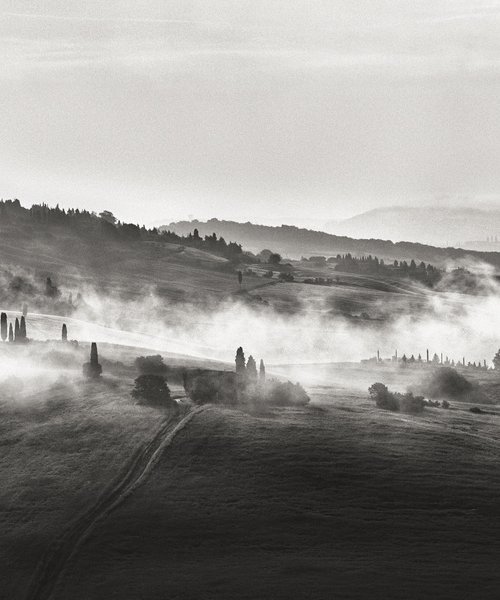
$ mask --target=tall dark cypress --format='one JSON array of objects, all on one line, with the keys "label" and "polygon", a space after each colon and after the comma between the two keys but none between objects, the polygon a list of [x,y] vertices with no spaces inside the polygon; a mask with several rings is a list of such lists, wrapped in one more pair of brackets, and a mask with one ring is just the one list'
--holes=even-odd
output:
[{"label": "tall dark cypress", "polygon": [[26,341],[27,336],[26,333],[26,321],[24,316],[21,317],[19,332],[20,337],[22,341]]},{"label": "tall dark cypress", "polygon": [[67,328],[65,322],[62,326],[62,340],[63,342],[67,341]]},{"label": "tall dark cypress", "polygon": [[90,364],[93,365],[97,365],[98,363],[98,357],[97,344],[94,342],[92,342],[91,347],[90,360]]},{"label": "tall dark cypress", "polygon": [[5,312],[2,312],[1,315],[0,320],[1,324],[0,329],[0,335],[3,342],[7,339],[7,316]]},{"label": "tall dark cypress", "polygon": [[20,339],[20,329],[19,320],[16,316],[15,322],[14,333],[14,341],[18,342]]}]

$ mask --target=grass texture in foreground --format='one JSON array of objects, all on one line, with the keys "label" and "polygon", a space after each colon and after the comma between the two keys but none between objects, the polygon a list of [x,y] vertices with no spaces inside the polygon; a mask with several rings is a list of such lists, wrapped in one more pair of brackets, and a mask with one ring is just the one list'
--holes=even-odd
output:
[{"label": "grass texture in foreground", "polygon": [[197,599],[424,598],[497,598],[500,581],[497,566],[500,547],[500,512],[498,500],[500,490],[498,416],[471,415],[465,407],[454,410],[429,410],[420,418],[381,412],[355,393],[335,400],[326,388],[314,395],[315,404],[304,410],[287,409],[260,414],[212,408],[197,416],[177,437],[145,484],[97,528],[70,565],[55,595],[55,599]]}]

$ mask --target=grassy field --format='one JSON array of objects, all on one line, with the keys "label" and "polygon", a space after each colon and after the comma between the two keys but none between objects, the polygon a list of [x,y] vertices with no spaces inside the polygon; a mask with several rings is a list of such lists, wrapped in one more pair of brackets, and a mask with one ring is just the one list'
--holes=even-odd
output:
[{"label": "grassy field", "polygon": [[498,415],[471,415],[464,406],[447,411],[429,409],[422,416],[412,417],[379,411],[359,393],[324,387],[312,389],[313,404],[305,409],[284,409],[252,414],[214,407],[197,416],[177,437],[147,481],[95,531],[68,567],[54,597],[60,599],[146,598],[151,599],[244,598],[253,599],[302,598],[497,598],[500,581],[497,566],[500,534],[498,496],[500,491]]}]

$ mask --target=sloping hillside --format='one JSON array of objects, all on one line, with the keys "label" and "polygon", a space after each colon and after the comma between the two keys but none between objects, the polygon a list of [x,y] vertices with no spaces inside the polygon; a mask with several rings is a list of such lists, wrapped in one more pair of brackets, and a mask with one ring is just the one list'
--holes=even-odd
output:
[{"label": "sloping hillside", "polygon": [[[340,222],[331,222],[326,224],[327,231],[337,235],[345,235],[358,238],[373,237],[398,241],[403,240],[441,246],[452,246],[469,247],[467,243],[471,241],[482,241],[486,246],[477,249],[489,251],[499,251],[500,243],[493,240],[500,235],[500,211],[465,207],[405,206],[394,206],[375,209],[355,216]],[[494,238],[489,244],[486,238]]]},{"label": "sloping hillside", "polygon": [[267,248],[293,258],[318,254],[330,256],[340,253],[351,253],[355,255],[363,255],[372,254],[388,260],[417,260],[440,265],[452,260],[457,260],[469,257],[500,267],[500,252],[482,252],[470,251],[458,248],[443,248],[411,242],[393,242],[389,240],[375,239],[356,239],[285,225],[276,227],[212,219],[206,222],[194,221],[183,221],[172,223],[159,229],[172,231],[182,236],[197,228],[201,236],[215,233],[229,239],[237,239],[245,248],[254,252],[259,252]]},{"label": "sloping hillside", "polygon": [[[0,265],[9,276],[9,284],[4,285],[0,299],[5,300],[8,293],[15,294],[20,290],[10,289],[12,275],[22,276],[19,287],[28,294],[50,277],[57,285],[77,289],[89,284],[103,291],[110,291],[114,294],[129,297],[141,295],[152,289],[160,296],[171,300],[195,302],[224,297],[238,290],[236,271],[237,263],[203,248],[204,242],[200,240],[200,247],[190,247],[181,240],[176,243],[154,231],[142,230],[136,226],[123,226],[119,229],[93,214],[87,218],[53,214],[46,220],[33,219],[33,212],[16,205],[3,206],[0,212]],[[263,282],[256,277],[246,276],[244,284],[249,289]]]}]

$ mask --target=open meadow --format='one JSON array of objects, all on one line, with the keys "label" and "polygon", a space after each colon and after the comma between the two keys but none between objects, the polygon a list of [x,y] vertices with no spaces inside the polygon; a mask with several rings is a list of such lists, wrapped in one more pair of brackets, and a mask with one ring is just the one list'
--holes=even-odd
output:
[{"label": "open meadow", "polygon": [[420,416],[395,415],[376,409],[361,393],[323,387],[311,389],[313,403],[305,409],[283,409],[252,413],[213,407],[196,416],[175,440],[147,481],[96,530],[69,564],[53,598],[187,598],[395,598],[497,598],[500,579],[498,573],[500,476],[496,467],[500,450],[499,415],[473,415],[463,406],[450,411],[429,410]]}]

